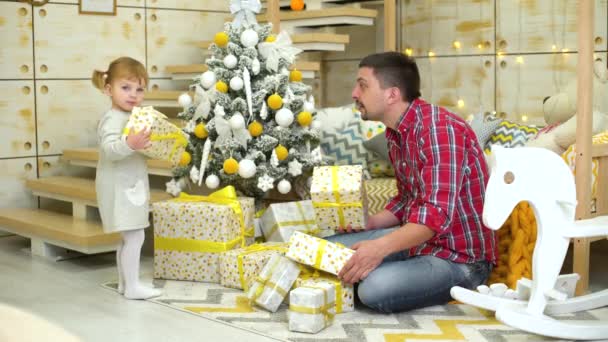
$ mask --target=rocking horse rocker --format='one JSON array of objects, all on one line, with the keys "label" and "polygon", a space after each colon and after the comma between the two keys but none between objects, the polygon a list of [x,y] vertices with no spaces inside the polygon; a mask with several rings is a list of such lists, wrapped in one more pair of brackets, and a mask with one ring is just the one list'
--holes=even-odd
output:
[{"label": "rocking horse rocker", "polygon": [[451,293],[453,298],[464,303],[496,312],[496,318],[505,324],[532,333],[561,339],[591,340],[608,338],[608,322],[580,321],[559,321],[548,316],[570,313],[608,306],[608,290],[572,298],[578,274],[559,275],[571,238],[602,236],[608,236],[608,216],[600,216],[590,219],[575,221],[576,191],[572,172],[558,155],[546,149],[528,147],[512,149],[492,146],[491,173],[485,196],[483,219],[485,225],[494,230],[499,229],[519,202],[527,200],[535,213],[537,224],[537,236],[532,263],[533,280],[522,279],[518,282],[516,291],[507,290],[505,284],[493,284],[489,290],[487,286],[480,286],[476,292],[460,287],[453,287]]}]

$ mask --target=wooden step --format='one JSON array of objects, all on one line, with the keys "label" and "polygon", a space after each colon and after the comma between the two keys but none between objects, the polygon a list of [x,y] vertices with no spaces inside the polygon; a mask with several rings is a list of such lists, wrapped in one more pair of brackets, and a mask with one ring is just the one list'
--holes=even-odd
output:
[{"label": "wooden step", "polygon": [[154,90],[145,92],[144,100],[142,106],[152,106],[162,108],[182,108],[177,101],[179,95],[187,91],[171,90]]},{"label": "wooden step", "polygon": [[[346,25],[355,25],[370,26],[374,24],[374,20],[377,16],[377,10],[357,8],[344,6],[338,6],[338,7],[319,9],[300,11],[280,11],[279,16],[281,24],[281,29],[285,29],[289,31],[289,29],[299,27],[341,26]],[[261,23],[268,21],[266,14],[257,15],[257,21]]]},{"label": "wooden step", "polygon": [[[328,33],[320,32],[311,32],[307,33],[298,33],[290,34],[293,46],[301,49],[304,51],[345,51],[345,45],[349,43],[349,35],[345,34]],[[208,49],[212,41],[197,42],[197,46],[204,49]]]},{"label": "wooden step", "polygon": [[[98,207],[95,186],[95,180],[77,177],[61,176],[52,176],[43,178],[26,180],[26,186],[33,191],[34,195],[42,197],[82,204],[87,206]],[[172,196],[164,191],[156,189],[150,189],[150,199],[152,203],[165,200],[172,198]]]},{"label": "wooden step", "polygon": [[[306,4],[305,10],[309,10],[321,8],[327,8],[328,6],[332,6],[348,4],[360,3],[364,4],[367,3],[380,2],[385,0],[321,0],[311,1],[309,0],[305,2],[305,6]],[[279,6],[281,9],[290,10],[290,0],[279,0]],[[262,8],[267,9],[267,0],[262,0]]]},{"label": "wooden step", "polygon": [[197,77],[201,74],[208,70],[207,64],[193,64],[191,65],[172,65],[166,67],[166,71],[172,75],[172,79],[177,81],[178,80],[192,80]]},{"label": "wooden step", "polygon": [[53,254],[56,261],[60,258],[54,251],[53,245],[87,254],[91,254],[114,251],[120,239],[120,233],[104,234],[101,222],[96,222],[80,219],[67,215],[40,209],[24,208],[1,208],[0,213],[0,229],[32,239],[32,254],[48,257]]},{"label": "wooden step", "polygon": [[[97,148],[79,148],[75,149],[69,149],[63,150],[63,154],[62,159],[73,165],[96,168],[99,157],[99,152]],[[171,168],[172,169],[171,163],[167,161],[147,159],[148,173],[153,175],[172,176]]]}]

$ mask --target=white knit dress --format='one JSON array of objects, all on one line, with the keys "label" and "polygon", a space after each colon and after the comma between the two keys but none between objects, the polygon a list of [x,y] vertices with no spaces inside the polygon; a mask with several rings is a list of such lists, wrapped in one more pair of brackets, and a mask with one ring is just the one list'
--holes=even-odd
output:
[{"label": "white knit dress", "polygon": [[123,130],[129,118],[130,113],[111,109],[101,118],[98,128],[99,158],[96,173],[96,188],[98,205],[103,225],[104,232],[108,233],[145,228],[149,226],[149,186],[146,159],[143,155],[137,153],[128,146],[125,139],[122,135]]}]

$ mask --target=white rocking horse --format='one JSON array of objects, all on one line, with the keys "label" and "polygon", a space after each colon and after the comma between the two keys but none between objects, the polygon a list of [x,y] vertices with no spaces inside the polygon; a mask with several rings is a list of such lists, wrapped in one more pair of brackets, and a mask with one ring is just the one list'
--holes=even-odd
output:
[{"label": "white rocking horse", "polygon": [[518,282],[516,292],[506,292],[506,284],[496,284],[490,287],[480,286],[477,292],[455,286],[451,291],[453,298],[462,302],[496,312],[496,318],[505,324],[525,331],[554,338],[584,340],[608,339],[608,322],[556,320],[548,316],[587,310],[608,306],[608,290],[572,298],[578,274],[559,275],[571,238],[602,236],[608,236],[608,216],[599,216],[591,219],[575,221],[576,191],[573,174],[564,161],[555,153],[545,149],[528,147],[512,149],[492,146],[491,173],[485,196],[483,219],[486,226],[494,230],[499,229],[519,202],[528,201],[534,212],[537,223],[537,236],[532,263],[533,280],[523,279]]}]

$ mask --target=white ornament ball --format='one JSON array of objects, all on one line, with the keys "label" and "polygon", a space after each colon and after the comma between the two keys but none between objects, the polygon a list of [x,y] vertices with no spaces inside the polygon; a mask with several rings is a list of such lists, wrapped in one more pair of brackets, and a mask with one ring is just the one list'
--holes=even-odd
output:
[{"label": "white ornament ball", "polygon": [[236,56],[235,56],[231,54],[225,57],[223,61],[225,66],[230,69],[232,69],[236,67],[238,61]]},{"label": "white ornament ball", "polygon": [[290,192],[292,187],[290,182],[284,179],[280,181],[277,186],[278,191],[282,194],[286,194]]},{"label": "white ornament ball", "polygon": [[255,75],[259,74],[260,70],[261,67],[260,62],[256,57],[252,62],[252,70],[251,70],[254,75]]},{"label": "white ornament ball", "polygon": [[247,29],[241,33],[241,43],[246,47],[253,47],[258,44],[259,38],[259,37],[256,31],[251,29]]},{"label": "white ornament ball", "polygon": [[236,76],[230,80],[230,88],[235,91],[238,91],[242,89],[244,85],[244,81],[240,77]]},{"label": "white ornament ball", "polygon": [[208,176],[207,175],[205,182],[206,186],[210,189],[214,189],[218,187],[220,182],[219,177],[213,174]]},{"label": "white ornament ball", "polygon": [[229,121],[231,128],[235,130],[244,128],[245,126],[245,122],[244,117],[239,113],[235,113],[229,120]]},{"label": "white ornament ball", "polygon": [[318,120],[314,120],[311,125],[313,129],[321,129],[322,125],[320,121]]},{"label": "white ornament ball", "polygon": [[243,178],[250,178],[252,177],[256,174],[257,168],[254,162],[254,161],[248,159],[244,159],[239,162],[238,174]]},{"label": "white ornament ball", "polygon": [[290,71],[286,68],[282,68],[280,71],[281,74],[285,76],[289,76],[290,75]]},{"label": "white ornament ball", "polygon": [[187,93],[182,93],[178,98],[178,102],[181,107],[186,108],[190,107],[191,103],[192,105],[192,100],[191,96]]},{"label": "white ornament ball", "polygon": [[201,76],[200,81],[203,88],[208,89],[215,85],[216,81],[216,77],[213,71],[205,71]]},{"label": "white ornament ball", "polygon": [[292,112],[288,108],[282,107],[275,115],[275,120],[279,126],[286,128],[290,126],[293,122],[294,120],[294,116]]},{"label": "white ornament ball", "polygon": [[314,112],[314,106],[312,102],[305,101],[303,105],[303,111],[306,111],[311,113]]}]

